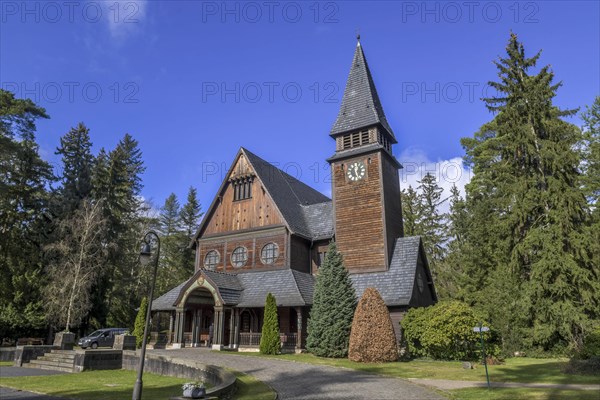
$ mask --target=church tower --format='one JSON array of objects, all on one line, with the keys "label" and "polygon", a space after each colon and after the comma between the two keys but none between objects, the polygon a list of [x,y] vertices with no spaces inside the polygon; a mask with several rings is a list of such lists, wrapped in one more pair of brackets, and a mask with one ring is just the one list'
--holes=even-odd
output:
[{"label": "church tower", "polygon": [[359,37],[348,78],[339,113],[330,133],[336,144],[336,153],[326,161],[330,163],[332,174],[332,190],[335,226],[335,235],[338,248],[343,255],[346,267],[353,274],[388,270],[395,240],[403,235],[402,212],[400,196],[399,173],[400,164],[392,154],[392,147],[397,141],[392,130],[387,121],[368,66]]}]

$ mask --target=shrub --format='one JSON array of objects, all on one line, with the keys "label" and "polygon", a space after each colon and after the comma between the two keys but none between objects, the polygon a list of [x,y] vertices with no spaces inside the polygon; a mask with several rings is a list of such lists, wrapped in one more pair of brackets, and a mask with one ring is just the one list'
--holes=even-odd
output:
[{"label": "shrub", "polygon": [[585,360],[590,359],[595,357],[600,359],[600,325],[591,330],[584,338],[583,344],[576,354],[577,359]]},{"label": "shrub", "polygon": [[353,317],[356,306],[356,294],[347,270],[344,266],[342,256],[337,250],[335,243],[332,241],[328,247],[327,254],[316,278],[313,302],[308,323],[307,349],[315,355],[323,357],[346,357],[348,353],[349,340]]},{"label": "shrub", "polygon": [[350,337],[348,358],[353,361],[362,362],[389,362],[398,360],[398,355],[396,339],[392,322],[387,308],[378,291],[373,288],[367,288],[363,294],[358,304],[354,315]]},{"label": "shrub", "polygon": [[142,344],[144,333],[145,323],[148,306],[148,301],[146,297],[144,297],[141,302],[135,321],[134,329],[132,334],[136,337],[136,344],[137,348],[140,348]]},{"label": "shrub", "polygon": [[[474,332],[473,328],[484,320],[471,307],[464,303],[457,301],[447,301],[425,308],[415,308],[410,310],[401,322],[404,339],[412,356],[430,357],[434,359],[453,360],[475,360],[481,358],[480,349],[480,337],[478,332]],[[493,332],[485,332],[484,337],[487,355],[494,357],[499,354],[499,348],[493,339]]]},{"label": "shrub", "polygon": [[260,352],[263,354],[279,354],[281,347],[279,332],[278,312],[275,297],[270,293],[268,293],[266,299],[264,316],[264,320],[262,328],[262,333],[260,343]]}]

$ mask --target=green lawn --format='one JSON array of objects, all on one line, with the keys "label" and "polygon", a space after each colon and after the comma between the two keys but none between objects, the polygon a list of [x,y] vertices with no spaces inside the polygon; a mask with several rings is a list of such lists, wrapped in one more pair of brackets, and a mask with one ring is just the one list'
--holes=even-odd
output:
[{"label": "green lawn", "polygon": [[[462,369],[462,362],[456,362],[421,360],[377,364],[371,363],[358,363],[343,359],[333,359],[316,357],[310,354],[289,354],[274,356],[267,356],[256,353],[239,353],[231,352],[230,354],[249,355],[259,357],[270,357],[285,360],[315,364],[349,368],[367,372],[403,378],[418,378],[481,381],[485,381],[485,368],[481,365],[476,365],[476,369],[468,370]],[[549,383],[578,384],[598,384],[598,377],[589,375],[569,375],[562,373],[561,368],[567,361],[567,359],[545,359],[523,358],[511,358],[503,365],[488,366],[491,382]]]},{"label": "green lawn", "polygon": [[0,366],[13,366],[14,362],[12,361],[0,361]]},{"label": "green lawn", "polygon": [[[28,377],[8,378],[0,377],[0,385],[13,388],[63,397],[85,400],[103,400],[107,399],[116,400],[127,400],[131,399],[133,385],[136,379],[136,372],[125,370],[111,370],[109,371],[90,371],[63,375]],[[144,377],[143,396],[144,400],[163,400],[173,396],[181,395],[181,385],[191,380],[183,378],[177,378],[146,373]],[[267,385],[247,375],[232,371],[238,378],[238,391],[234,399],[241,400],[275,400],[275,392]]]},{"label": "green lawn", "polygon": [[479,400],[483,399],[490,400],[598,400],[598,393],[594,391],[546,389],[520,388],[493,388],[489,390],[485,388],[471,388],[465,389],[453,390],[449,392],[440,392],[453,400]]}]

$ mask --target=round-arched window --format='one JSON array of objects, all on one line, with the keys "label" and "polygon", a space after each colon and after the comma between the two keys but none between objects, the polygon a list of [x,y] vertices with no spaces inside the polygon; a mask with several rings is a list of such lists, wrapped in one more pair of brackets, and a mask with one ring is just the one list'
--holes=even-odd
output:
[{"label": "round-arched window", "polygon": [[241,246],[234,249],[231,255],[231,263],[234,267],[238,268],[244,266],[246,263],[248,258],[247,249]]},{"label": "round-arched window", "polygon": [[262,247],[261,254],[261,260],[263,264],[272,264],[275,262],[279,255],[279,249],[277,245],[277,244],[271,242]]},{"label": "round-arched window", "polygon": [[220,260],[220,256],[219,252],[215,250],[210,250],[206,255],[204,261],[204,267],[209,270],[215,270],[216,267]]}]

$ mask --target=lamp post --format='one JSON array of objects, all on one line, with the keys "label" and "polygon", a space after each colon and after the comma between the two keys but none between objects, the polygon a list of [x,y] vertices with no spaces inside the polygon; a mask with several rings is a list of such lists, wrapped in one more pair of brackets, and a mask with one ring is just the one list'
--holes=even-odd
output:
[{"label": "lamp post", "polygon": [[134,386],[132,400],[141,400],[141,398],[143,383],[142,378],[144,366],[147,341],[151,316],[152,303],[160,253],[160,240],[158,234],[152,230],[146,233],[143,240],[143,246],[140,255],[140,263],[145,266],[149,264],[152,259],[152,252],[150,243],[151,237],[154,237],[157,243],[157,247],[151,286],[150,289],[148,302],[148,306],[145,323],[144,332],[137,374],[137,378]]}]

